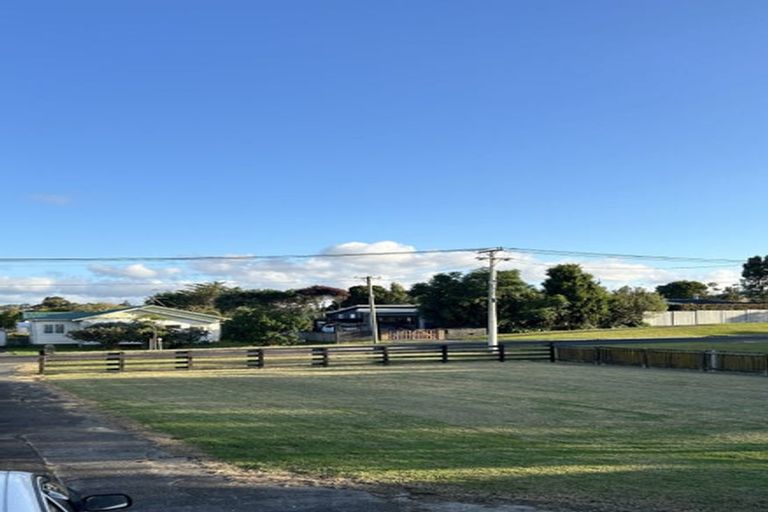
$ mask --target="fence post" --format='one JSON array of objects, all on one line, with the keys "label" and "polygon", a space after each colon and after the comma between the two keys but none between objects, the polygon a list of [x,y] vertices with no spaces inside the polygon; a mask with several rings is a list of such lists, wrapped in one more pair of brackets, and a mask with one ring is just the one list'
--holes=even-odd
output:
[{"label": "fence post", "polygon": [[187,351],[175,351],[175,369],[191,369],[191,354]]},{"label": "fence post", "polygon": [[553,363],[556,362],[557,357],[556,356],[556,348],[554,343],[550,343],[549,346],[549,361]]},{"label": "fence post", "polygon": [[46,356],[45,350],[44,349],[40,349],[38,353],[38,372],[39,374],[43,374],[45,370]]},{"label": "fence post", "polygon": [[501,342],[498,346],[498,358],[499,362],[505,362],[506,358],[505,349],[505,345]]},{"label": "fence post", "polygon": [[764,371],[764,375],[767,376],[768,376],[768,354],[766,354],[764,360],[764,364],[765,366]]},{"label": "fence post", "polygon": [[448,361],[448,345],[444,344],[442,345],[441,346],[441,362],[443,363],[447,363]]},{"label": "fence post", "polygon": [[601,363],[601,358],[600,347],[596,346],[595,348],[594,346],[594,364],[596,365],[600,365]]},{"label": "fence post", "polygon": [[118,371],[118,372],[122,370],[122,352],[108,352],[106,355],[106,371]]},{"label": "fence post", "polygon": [[642,367],[645,368],[649,368],[648,359],[648,350],[646,349],[640,349],[642,350],[641,355],[641,359]]},{"label": "fence post", "polygon": [[250,349],[246,351],[246,366],[249,368],[263,368],[264,364],[264,355],[262,349]]},{"label": "fence post", "polygon": [[709,356],[710,360],[709,362],[709,366],[711,370],[718,370],[720,365],[718,364],[719,362],[719,356],[717,351],[716,350],[713,350],[709,351]]},{"label": "fence post", "polygon": [[386,346],[381,346],[376,348],[381,352],[381,356],[382,358],[381,363],[384,365],[388,365],[390,361],[389,360],[389,354],[388,347]]},{"label": "fence post", "polygon": [[312,349],[312,366],[320,366],[327,367],[329,364],[329,358],[328,349],[325,347],[316,347]]},{"label": "fence post", "polygon": [[709,359],[707,351],[702,351],[701,354],[700,368],[702,372],[706,372],[708,369],[708,363]]}]

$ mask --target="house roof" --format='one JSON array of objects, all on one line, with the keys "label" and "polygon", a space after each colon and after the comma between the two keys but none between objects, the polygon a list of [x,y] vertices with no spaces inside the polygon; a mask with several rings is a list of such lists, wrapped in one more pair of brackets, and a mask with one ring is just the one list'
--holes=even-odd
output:
[{"label": "house roof", "polygon": [[[25,311],[22,316],[23,320],[37,321],[38,320],[57,320],[62,321],[73,320],[92,315],[95,313],[93,312],[84,312],[70,311],[58,312],[44,311],[40,312],[36,311]],[[98,313],[104,313],[103,311]]]},{"label": "house roof", "polygon": [[[385,312],[396,313],[418,313],[418,306],[411,304],[386,304],[378,305],[377,303],[376,307],[377,313]],[[369,312],[371,307],[367,304],[363,304],[361,305],[356,305],[347,307],[332,311],[326,312],[326,315],[331,314],[336,314],[349,311],[364,312]]]},{"label": "house roof", "polygon": [[220,316],[165,307],[150,305],[143,306],[127,307],[95,312],[76,312],[72,311],[62,312],[23,312],[23,319],[33,321],[78,321],[90,318],[93,318],[117,312],[144,311],[162,316],[171,316],[213,322],[223,320]]}]

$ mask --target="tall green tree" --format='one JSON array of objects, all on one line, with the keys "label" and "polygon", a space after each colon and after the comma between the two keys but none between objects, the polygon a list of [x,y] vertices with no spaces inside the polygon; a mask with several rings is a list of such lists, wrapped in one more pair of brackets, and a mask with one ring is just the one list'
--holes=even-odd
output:
[{"label": "tall green tree", "polygon": [[[594,280],[593,276],[583,271],[578,264],[563,264],[552,267],[547,270],[547,278],[543,283],[544,292],[549,297],[562,297],[565,301],[563,315],[558,321],[558,327],[565,329],[580,329],[600,326],[607,316],[609,297],[607,290]],[[557,300],[562,302],[562,298]]]},{"label": "tall green tree", "polygon": [[[377,304],[400,304],[409,303],[411,299],[409,295],[401,285],[393,282],[389,289],[379,285],[372,285],[374,299]],[[347,298],[341,302],[340,307],[346,307],[364,304],[368,304],[369,298],[368,287],[364,285],[357,285],[349,288]]]},{"label": "tall green tree", "polygon": [[768,256],[764,257],[758,256],[749,257],[743,265],[741,282],[743,292],[750,298],[754,300],[763,300],[768,299]]},{"label": "tall green tree", "polygon": [[279,307],[272,305],[264,305],[253,307],[242,307],[235,310],[229,319],[222,324],[222,335],[225,339],[250,343],[256,345],[292,345],[300,342],[299,332],[311,329],[311,318],[303,308],[291,307]]},{"label": "tall green tree", "polygon": [[[488,269],[480,269],[464,274],[457,272],[435,274],[428,282],[414,284],[409,293],[417,302],[423,316],[431,323],[440,327],[483,327],[487,325]],[[497,272],[497,307],[499,322],[499,329],[504,332],[516,330],[532,325],[532,309],[540,295],[533,287],[522,280],[518,270],[506,270]]]},{"label": "tall green tree", "polygon": [[656,287],[656,292],[668,299],[693,299],[707,296],[709,291],[709,285],[698,281],[684,280],[678,280],[662,285]]},{"label": "tall green tree", "polygon": [[219,296],[215,301],[215,305],[222,313],[226,314],[240,308],[258,308],[273,307],[275,308],[293,306],[303,301],[294,291],[290,290],[286,291],[269,289],[255,289],[245,290],[238,288],[234,288],[226,291]]},{"label": "tall green tree", "polygon": [[231,289],[222,282],[218,281],[214,281],[209,283],[200,283],[189,285],[185,289],[158,293],[153,295],[146,299],[145,304],[150,304],[179,309],[208,313],[216,313],[216,300]]},{"label": "tall green tree", "polygon": [[111,309],[117,309],[122,307],[126,307],[126,304],[100,303],[76,303],[59,296],[50,296],[44,298],[40,303],[29,308],[34,311],[48,311],[52,312],[73,311],[94,312],[105,311]]},{"label": "tall green tree", "polygon": [[8,330],[12,330],[16,328],[16,324],[21,318],[22,314],[20,309],[15,307],[9,307],[4,309],[0,310],[0,328]]},{"label": "tall green tree", "polygon": [[666,303],[661,295],[657,293],[648,291],[640,287],[634,288],[627,286],[617,289],[610,294],[609,309],[609,315],[605,324],[606,327],[610,327],[627,326],[632,327],[644,325],[644,314],[647,312],[654,312],[665,311],[667,308]]}]

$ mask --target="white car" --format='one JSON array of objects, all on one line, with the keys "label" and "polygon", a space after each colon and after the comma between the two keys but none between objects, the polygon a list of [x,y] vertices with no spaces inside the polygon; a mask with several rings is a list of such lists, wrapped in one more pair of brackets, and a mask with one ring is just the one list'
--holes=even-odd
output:
[{"label": "white car", "polygon": [[130,507],[132,503],[130,497],[123,494],[95,495],[82,497],[76,492],[58,484],[47,477],[32,473],[16,471],[0,471],[0,512],[101,512],[118,510]]}]

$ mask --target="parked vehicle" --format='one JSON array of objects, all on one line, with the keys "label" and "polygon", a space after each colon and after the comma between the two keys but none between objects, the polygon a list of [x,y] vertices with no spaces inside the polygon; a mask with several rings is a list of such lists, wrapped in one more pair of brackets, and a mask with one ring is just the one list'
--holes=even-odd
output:
[{"label": "parked vehicle", "polygon": [[26,472],[14,471],[0,471],[0,512],[103,512],[124,509],[131,506],[132,501],[129,496],[122,494],[113,494],[82,496],[77,492],[61,485],[45,476]]}]

